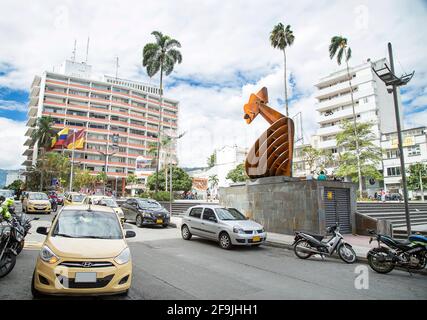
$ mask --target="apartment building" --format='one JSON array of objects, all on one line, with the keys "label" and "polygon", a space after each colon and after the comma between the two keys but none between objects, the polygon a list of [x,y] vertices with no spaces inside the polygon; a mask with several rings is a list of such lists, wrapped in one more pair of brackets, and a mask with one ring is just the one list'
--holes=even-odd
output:
[{"label": "apartment building", "polygon": [[[40,76],[35,77],[31,86],[26,136],[28,137],[25,143],[26,149],[24,153],[27,158],[22,164],[28,168],[36,163],[38,152],[38,147],[32,143],[31,135],[36,128],[38,118],[44,116],[51,116],[54,121],[54,127],[57,131],[65,127],[78,130],[85,129],[85,144],[84,149],[75,151],[75,165],[88,170],[96,174],[107,170],[110,185],[117,187],[117,181],[121,180],[121,186],[117,189],[124,190],[125,178],[130,174],[135,173],[137,159],[147,159],[154,158],[148,154],[150,147],[158,141],[159,119],[161,132],[174,135],[178,127],[178,114],[179,102],[164,96],[161,107],[159,98],[160,88],[136,81],[105,76],[100,80],[93,80],[91,73],[91,65],[68,60],[60,67],[58,72],[45,72]],[[138,171],[142,184],[151,173],[150,170]],[[117,147],[113,148],[112,136],[118,136]],[[168,148],[168,152],[177,153],[175,148]],[[166,159],[165,155],[161,154],[160,159]]]},{"label": "apartment building", "polygon": [[[388,93],[385,84],[376,76],[371,67],[377,68],[382,67],[387,60],[384,58],[374,62],[369,60],[365,63],[350,68],[350,74],[355,106],[355,110],[357,121],[364,122],[373,122],[372,130],[375,135],[375,139],[374,143],[379,146],[380,140],[381,132],[389,132],[396,131],[396,123],[395,119],[393,99],[392,95]],[[323,78],[315,85],[318,89],[316,97],[318,101],[316,110],[319,116],[318,121],[319,127],[316,134],[320,137],[319,148],[324,149],[328,149],[333,153],[337,153],[336,134],[342,131],[341,126],[343,121],[353,119],[352,103],[351,98],[349,81],[346,67]],[[402,118],[402,112],[400,114]]]},{"label": "apartment building", "polygon": [[[401,174],[397,132],[383,133],[381,139],[381,146],[384,151],[383,155],[384,179],[384,190],[385,190],[391,193],[398,193],[403,194],[402,178]],[[423,127],[413,128],[405,130],[402,130],[403,146],[403,150],[406,170],[411,165],[417,163],[427,164],[427,127]],[[416,192],[410,192],[410,199],[420,195]]]}]

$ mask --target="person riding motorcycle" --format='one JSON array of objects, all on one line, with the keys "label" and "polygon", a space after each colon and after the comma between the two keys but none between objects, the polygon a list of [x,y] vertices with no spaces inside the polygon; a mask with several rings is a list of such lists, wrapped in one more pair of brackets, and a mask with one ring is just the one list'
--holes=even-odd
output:
[{"label": "person riding motorcycle", "polygon": [[9,209],[14,206],[14,201],[12,198],[8,198],[2,202],[0,209],[0,213],[3,219],[9,220],[12,216],[10,211]]}]

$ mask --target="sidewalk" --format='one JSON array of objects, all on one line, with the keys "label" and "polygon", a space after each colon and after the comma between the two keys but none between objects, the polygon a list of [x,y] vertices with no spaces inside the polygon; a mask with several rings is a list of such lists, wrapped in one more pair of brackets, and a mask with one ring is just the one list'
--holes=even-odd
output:
[{"label": "sidewalk", "polygon": [[[351,244],[357,256],[357,261],[363,263],[367,263],[367,254],[370,249],[377,246],[376,240],[369,244],[370,236],[348,235],[344,235],[345,241]],[[267,232],[267,240],[265,244],[267,246],[282,248],[290,250],[293,250],[294,235],[289,235],[281,234],[277,233]],[[178,216],[171,216],[171,226],[173,227],[180,228],[182,218]],[[425,269],[421,271],[412,270],[413,273],[419,273],[427,275],[427,270]],[[332,258],[340,259],[338,255],[334,255],[330,257]],[[405,268],[400,270],[406,270]]]}]

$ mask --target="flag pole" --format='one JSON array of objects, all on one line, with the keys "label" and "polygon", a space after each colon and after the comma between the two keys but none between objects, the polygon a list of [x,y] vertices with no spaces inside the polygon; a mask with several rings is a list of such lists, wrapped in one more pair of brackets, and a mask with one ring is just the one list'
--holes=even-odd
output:
[{"label": "flag pole", "polygon": [[74,165],[75,143],[75,132],[73,129],[73,139],[72,156],[71,164],[70,179],[69,188],[69,192],[72,192],[73,174]]}]

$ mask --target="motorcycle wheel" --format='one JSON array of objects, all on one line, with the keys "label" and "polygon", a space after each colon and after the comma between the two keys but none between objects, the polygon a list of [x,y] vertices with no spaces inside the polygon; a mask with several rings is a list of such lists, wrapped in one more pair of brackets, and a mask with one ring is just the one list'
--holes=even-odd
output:
[{"label": "motorcycle wheel", "polygon": [[345,262],[349,264],[351,264],[355,262],[357,258],[356,254],[352,247],[349,244],[345,243],[346,244],[341,244],[338,249],[338,253],[340,258]]},{"label": "motorcycle wheel", "polygon": [[297,241],[294,246],[294,251],[297,257],[301,259],[306,259],[312,256],[313,254],[314,253],[304,252],[304,248],[311,248],[311,246],[308,241],[304,239],[301,239]]},{"label": "motorcycle wheel", "polygon": [[25,239],[24,239],[19,243],[19,246],[17,247],[17,251],[16,249],[18,256],[23,249],[25,244]]},{"label": "motorcycle wheel", "polygon": [[12,271],[16,263],[16,256],[10,252],[6,253],[5,252],[0,262],[0,278],[4,277]]},{"label": "motorcycle wheel", "polygon": [[368,263],[372,269],[378,273],[385,274],[391,272],[394,268],[395,266],[393,262],[385,261],[384,262],[385,259],[388,255],[388,250],[387,250],[383,248],[377,248],[379,249],[374,249],[369,251],[368,254]]}]

